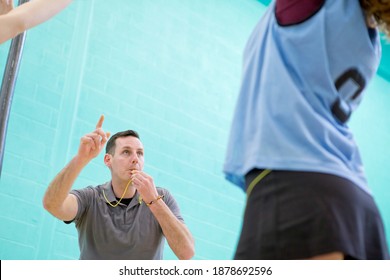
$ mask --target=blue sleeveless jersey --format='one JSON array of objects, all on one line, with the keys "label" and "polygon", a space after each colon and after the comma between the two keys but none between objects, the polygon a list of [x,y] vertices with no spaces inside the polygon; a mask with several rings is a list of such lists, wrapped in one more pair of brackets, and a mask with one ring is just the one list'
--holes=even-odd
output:
[{"label": "blue sleeveless jersey", "polygon": [[242,83],[231,128],[224,169],[227,180],[245,189],[244,175],[253,168],[279,170],[311,171],[337,175],[348,179],[369,193],[360,155],[352,134],[347,125],[348,118],[360,102],[365,88],[378,68],[381,52],[379,36],[376,30],[368,28],[358,0],[327,0],[316,13],[302,22],[289,25],[279,25],[275,13],[275,1],[271,4],[249,38],[244,54]]}]

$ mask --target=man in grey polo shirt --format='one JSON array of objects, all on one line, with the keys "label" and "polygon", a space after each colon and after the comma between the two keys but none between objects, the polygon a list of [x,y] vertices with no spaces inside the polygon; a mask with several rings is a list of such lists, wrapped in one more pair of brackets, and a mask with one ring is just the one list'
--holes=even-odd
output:
[{"label": "man in grey polo shirt", "polygon": [[[168,190],[161,188],[156,188],[151,176],[142,171],[144,164],[144,149],[137,133],[131,130],[120,132],[112,136],[108,142],[109,134],[103,131],[102,126],[105,117],[101,116],[94,131],[82,137],[77,154],[69,163],[54,179],[50,184],[44,196],[43,203],[46,210],[59,219],[69,223],[74,222],[79,233],[80,259],[162,259],[165,237],[173,251],[179,259],[191,259],[194,254],[194,241],[181,216],[177,203]],[[84,167],[101,152],[107,141],[106,151],[104,162],[111,172],[111,181],[101,185],[77,190],[71,190],[72,185]]]}]

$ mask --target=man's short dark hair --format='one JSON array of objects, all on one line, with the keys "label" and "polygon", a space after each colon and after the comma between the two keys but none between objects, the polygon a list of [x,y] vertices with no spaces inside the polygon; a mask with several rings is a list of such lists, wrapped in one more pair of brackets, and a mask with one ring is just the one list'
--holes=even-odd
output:
[{"label": "man's short dark hair", "polygon": [[139,135],[136,131],[132,130],[128,130],[124,131],[118,132],[117,133],[111,136],[106,145],[106,153],[108,153],[114,156],[116,144],[116,139],[118,138],[130,136],[140,139]]}]

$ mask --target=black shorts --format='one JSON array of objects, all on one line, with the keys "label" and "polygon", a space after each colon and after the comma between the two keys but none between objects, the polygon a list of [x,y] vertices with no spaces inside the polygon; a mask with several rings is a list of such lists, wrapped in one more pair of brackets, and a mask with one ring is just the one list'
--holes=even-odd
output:
[{"label": "black shorts", "polygon": [[278,171],[272,171],[259,181],[259,175],[263,170],[254,169],[246,175],[246,184],[251,190],[248,199],[240,238],[234,259],[304,259],[319,255],[337,251],[344,253],[346,259],[389,259],[389,252],[386,242],[383,223],[376,205],[371,196],[348,180],[334,175],[310,172]]}]

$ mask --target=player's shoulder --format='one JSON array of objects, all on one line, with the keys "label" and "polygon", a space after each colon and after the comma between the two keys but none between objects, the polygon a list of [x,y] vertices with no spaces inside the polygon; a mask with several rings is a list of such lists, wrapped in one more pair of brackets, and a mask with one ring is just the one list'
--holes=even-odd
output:
[{"label": "player's shoulder", "polygon": [[286,26],[298,24],[303,22],[307,20],[317,13],[321,9],[325,3],[325,0],[276,0],[275,14],[278,24],[282,26]]}]

